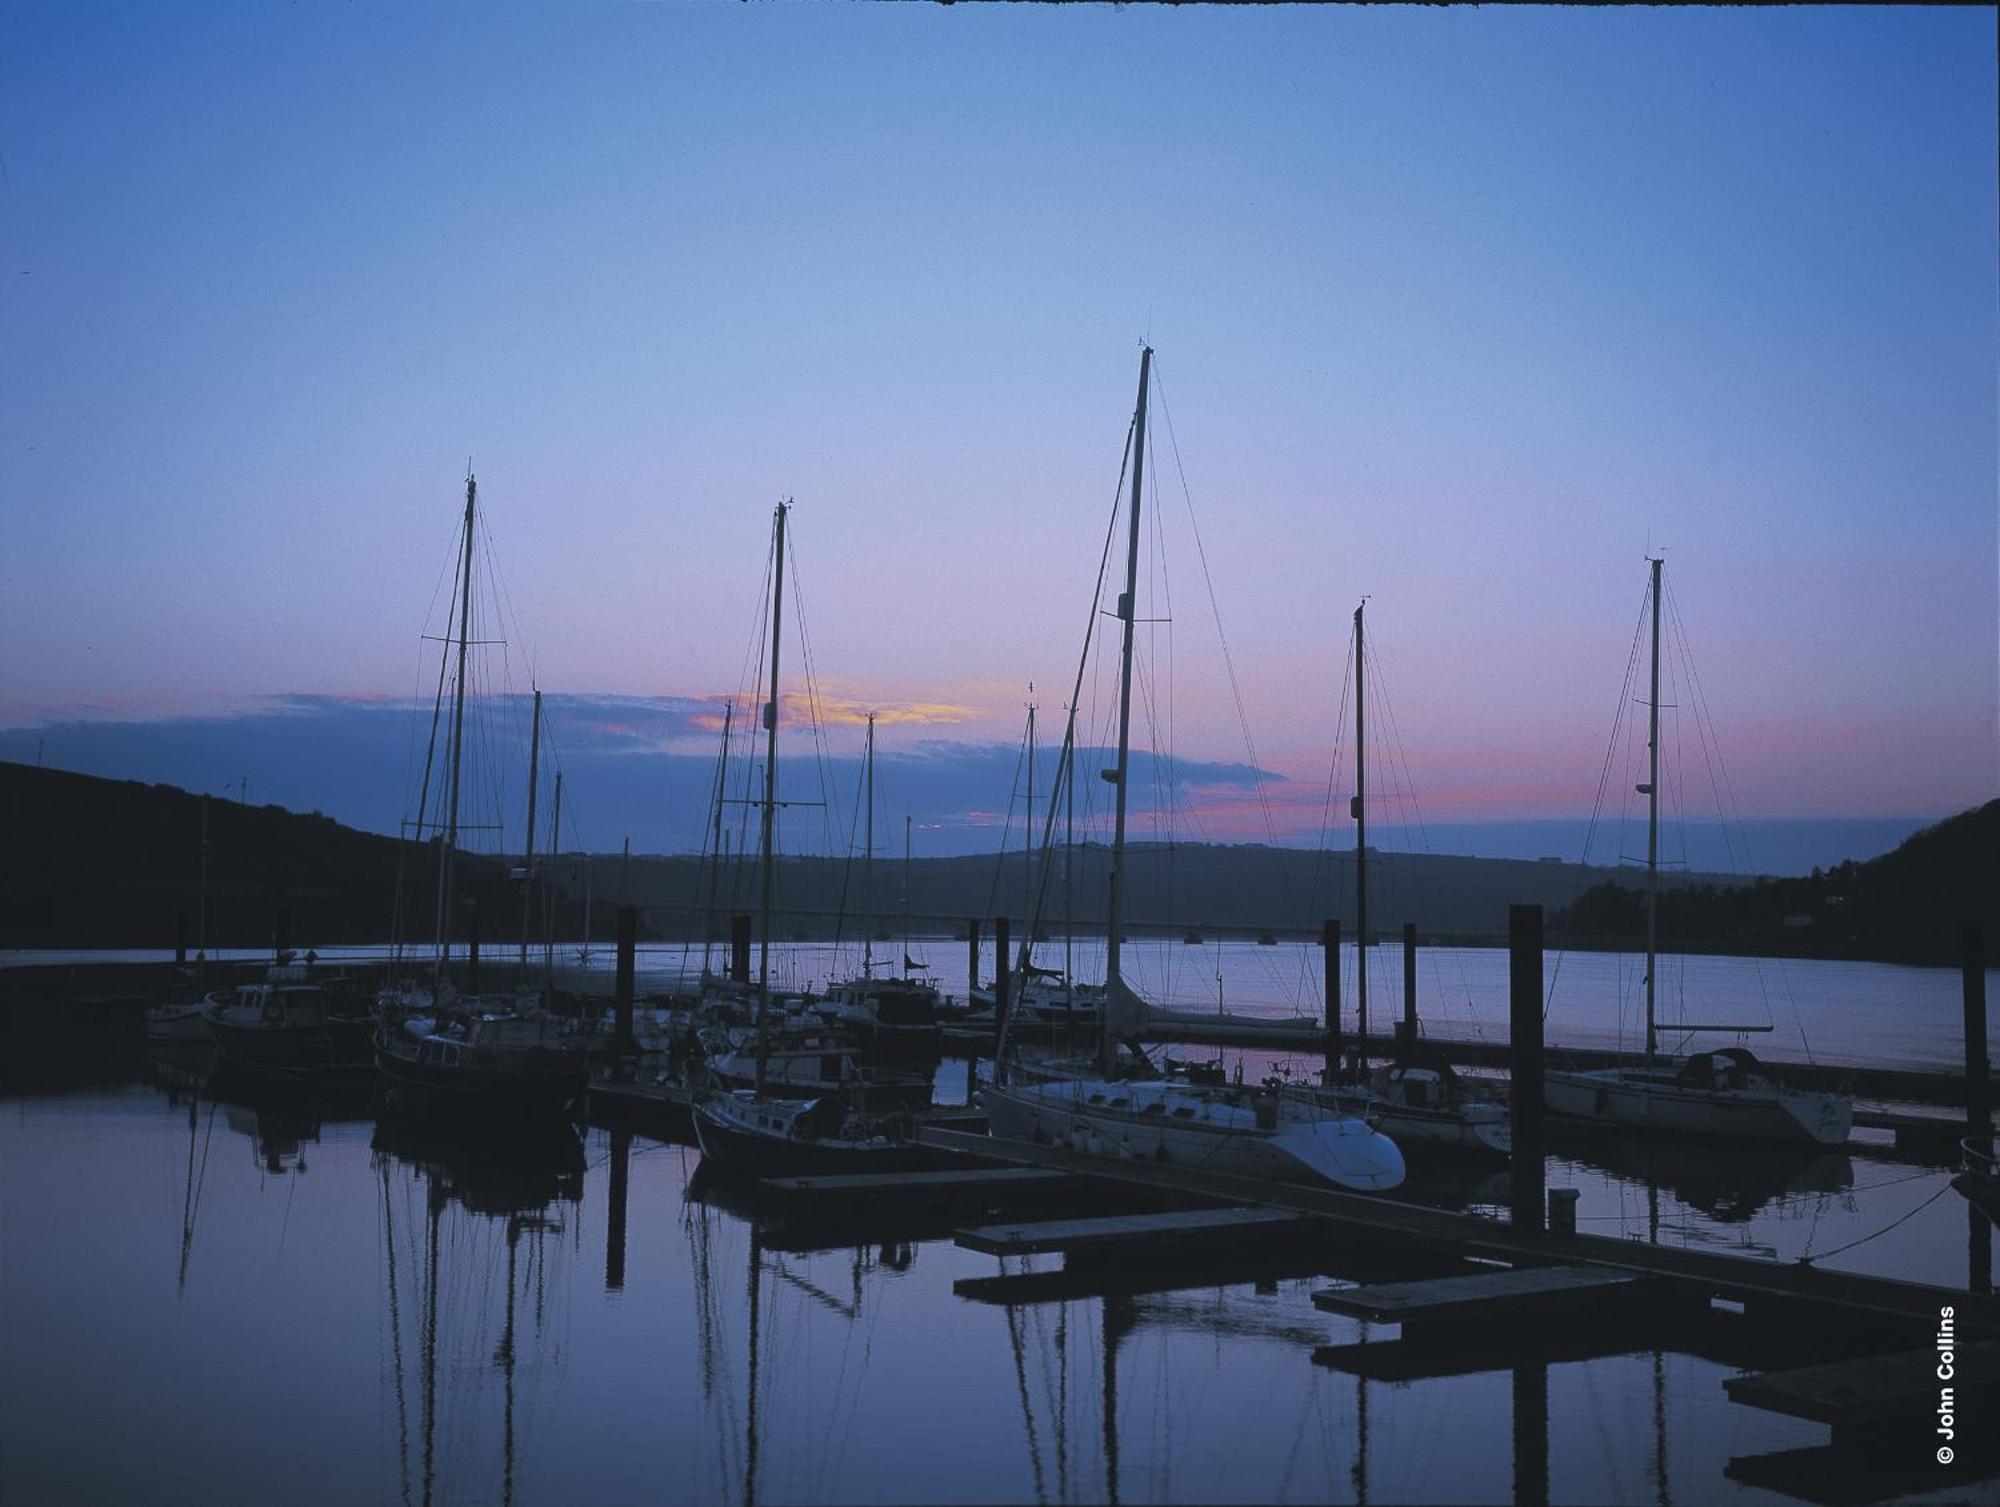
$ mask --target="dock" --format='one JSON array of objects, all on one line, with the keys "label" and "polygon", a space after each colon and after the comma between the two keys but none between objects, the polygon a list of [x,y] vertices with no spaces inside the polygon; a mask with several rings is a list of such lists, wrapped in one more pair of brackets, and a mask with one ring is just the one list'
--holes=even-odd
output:
[{"label": "dock", "polygon": [[1317,1308],[1407,1325],[1471,1319],[1482,1322],[1527,1318],[1542,1319],[1554,1311],[1573,1312],[1579,1308],[1600,1306],[1604,1299],[1643,1296],[1646,1279],[1633,1273],[1586,1266],[1550,1266],[1499,1269],[1463,1276],[1320,1290],[1312,1296]]},{"label": "dock", "polygon": [[961,1247],[997,1255],[1020,1255],[1059,1252],[1069,1255],[1115,1247],[1129,1250],[1133,1242],[1143,1242],[1150,1252],[1163,1243],[1230,1238],[1255,1231],[1260,1237],[1297,1230],[1306,1216],[1287,1209],[1256,1205],[974,1227],[958,1231],[954,1239]]},{"label": "dock", "polygon": [[[1523,1232],[1497,1220],[1330,1188],[1266,1183],[1183,1167],[1097,1158],[1063,1148],[928,1128],[915,1133],[918,1144],[977,1153],[994,1161],[1064,1169],[1109,1182],[1134,1184],[1245,1208],[1257,1205],[1308,1216],[1349,1238],[1413,1248],[1436,1256],[1493,1261],[1511,1268],[1564,1264],[1663,1280],[1670,1291],[1742,1303],[1746,1312],[1777,1317],[1806,1329],[1833,1319],[1853,1329],[1907,1338],[1914,1323],[1927,1333],[1942,1305],[1954,1306],[1962,1335],[2000,1338],[2000,1299],[1928,1284],[1867,1276],[1806,1265],[1785,1265],[1707,1250],[1662,1246],[1587,1234],[1563,1235]],[[1136,1234],[1126,1248],[1141,1251],[1144,1237]]]}]

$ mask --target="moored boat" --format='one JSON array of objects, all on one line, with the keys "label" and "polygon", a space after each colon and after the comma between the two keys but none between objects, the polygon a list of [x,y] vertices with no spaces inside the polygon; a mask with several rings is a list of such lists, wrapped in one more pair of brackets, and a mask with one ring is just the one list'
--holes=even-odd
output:
[{"label": "moored boat", "polygon": [[758,1177],[828,1175],[913,1171],[968,1165],[969,1159],[957,1153],[940,1152],[891,1136],[833,1096],[793,1101],[758,1096],[753,1089],[713,1095],[694,1104],[693,1123],[703,1156],[726,1168]]},{"label": "moored boat", "polygon": [[368,1065],[373,1022],[368,1016],[343,1009],[330,990],[308,980],[308,970],[302,965],[283,965],[269,969],[270,977],[262,983],[238,986],[228,998],[211,997],[202,1019],[225,1064],[265,1072],[315,1074]]},{"label": "moored boat", "polygon": [[1848,1141],[1854,1111],[1851,1094],[1791,1089],[1774,1079],[1746,1048],[1732,1047],[1693,1054],[1677,1064],[1657,1051],[1661,1029],[1727,1031],[1769,1030],[1768,1026],[1702,1025],[1679,1021],[1665,1028],[1655,1018],[1658,957],[1661,559],[1650,560],[1651,660],[1648,736],[1648,779],[1636,788],[1648,800],[1644,1065],[1591,1071],[1548,1071],[1543,1084],[1549,1114],[1644,1130],[1742,1139],[1838,1146]]},{"label": "moored boat", "polygon": [[588,1083],[587,1057],[575,1034],[546,1013],[508,1008],[484,1008],[476,1001],[444,1011],[382,1022],[374,1035],[374,1059],[395,1098],[404,1103],[548,1117],[564,1115],[580,1104]]},{"label": "moored boat", "polygon": [[1357,1116],[1325,1112],[1265,1089],[1202,1086],[1170,1081],[1074,1080],[1059,1082],[984,1087],[982,1096],[995,1136],[1066,1148],[1113,1159],[1147,1161],[1243,1177],[1290,1182],[1320,1181],[1356,1191],[1387,1192],[1404,1182],[1404,1160],[1396,1144]]}]

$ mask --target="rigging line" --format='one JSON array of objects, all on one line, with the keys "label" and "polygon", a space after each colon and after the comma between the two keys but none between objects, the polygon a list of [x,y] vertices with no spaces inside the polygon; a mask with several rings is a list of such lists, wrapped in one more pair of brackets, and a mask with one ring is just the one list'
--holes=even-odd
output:
[{"label": "rigging line", "polygon": [[1926,1199],[1880,1229],[1828,1251],[1814,1255],[1803,1252],[1797,1259],[1798,1264],[1808,1266],[1845,1252],[1891,1231],[1921,1212],[1945,1193],[1953,1191],[1954,1186],[1951,1181],[1945,1181]]},{"label": "rigging line", "polygon": [[[838,964],[844,971],[848,971],[846,963],[838,961],[845,943],[844,929],[848,911],[854,856],[854,844],[850,837],[841,871],[841,883],[832,946]],[[853,821],[849,832],[859,832],[861,824],[861,809],[865,779],[864,771],[858,773],[855,789]]]},{"label": "rigging line", "polygon": [[1322,894],[1320,887],[1323,876],[1326,884],[1325,897],[1321,905],[1322,912],[1332,909],[1333,902],[1329,849],[1335,790],[1344,742],[1346,723],[1354,672],[1354,641],[1350,630],[1343,670],[1342,688],[1337,707],[1335,735],[1330,759],[1318,842],[1310,892],[1315,901],[1319,901]]},{"label": "rigging line", "polygon": [[1210,570],[1189,489],[1156,357],[1153,367],[1154,388],[1158,395],[1184,496],[1190,527],[1221,646],[1231,692],[1268,836],[1275,849],[1277,842],[1274,822],[1231,651],[1223,624]]},{"label": "rigging line", "polygon": [[[1085,675],[1091,664],[1091,652],[1103,597],[1103,589],[1120,514],[1124,482],[1132,461],[1133,432],[1137,422],[1136,410],[1129,424],[1094,588],[1086,621],[1086,629],[1068,707],[1064,742],[1066,757],[1052,786],[1042,843],[1045,858],[1052,853],[1056,821],[1061,808],[1060,793],[1065,787],[1065,777],[1074,781],[1075,728]],[[1033,914],[1024,930],[1024,948],[1020,957],[1025,963],[1035,926],[1044,914],[1049,884],[1055,863],[1043,861]],[[1097,700],[1097,684],[1092,681],[1093,705]],[[996,1050],[1005,1050],[1005,1039],[997,1043]],[[1086,795],[1086,820],[1092,803]]]},{"label": "rigging line", "polygon": [[802,661],[805,667],[808,717],[820,786],[822,831],[830,852],[842,845],[851,846],[851,834],[842,834],[842,844],[836,844],[834,827],[838,809],[832,797],[826,737],[827,717],[805,612],[794,530],[787,538],[787,553],[794,593],[794,603]]},{"label": "rigging line", "polygon": [[[1004,873],[1008,841],[1027,751],[1027,734],[1024,726],[1010,789],[1010,799],[1004,819],[999,852],[996,856],[985,911],[986,916],[995,915],[998,892]],[[1024,943],[1031,946],[1036,916],[1024,917],[1026,932]],[[1032,812],[1024,815],[1024,825],[1032,820]],[[1024,831],[1024,847],[1028,840],[1028,833]]]},{"label": "rigging line", "polygon": [[[1644,632],[1649,584],[1641,602],[1628,655],[1628,660],[1590,818],[1579,863],[1587,869],[1591,850],[1612,768],[1620,730],[1626,719],[1628,700],[1638,660],[1640,643]],[[1567,948],[1557,948],[1543,1004],[1543,1017],[1545,1023],[1566,954]]]},{"label": "rigging line", "polygon": [[[1742,847],[1741,871],[1745,878],[1753,876],[1755,866],[1748,835],[1722,753],[1711,706],[1699,676],[1678,605],[1677,594],[1669,583],[1666,598],[1671,628],[1685,663],[1697,728],[1706,760],[1713,745],[1713,762],[1709,770],[1711,786],[1731,863],[1736,862],[1730,836],[1730,823],[1736,825],[1735,844]],[[1815,1060],[1783,957],[1776,959],[1780,988],[1788,1003],[1809,1064]],[[1767,1019],[1772,1017],[1760,959],[1755,970],[1765,1000]],[[1716,771],[1721,773],[1721,789],[1716,789]],[[1728,809],[1725,814],[1723,796],[1727,793]]]}]

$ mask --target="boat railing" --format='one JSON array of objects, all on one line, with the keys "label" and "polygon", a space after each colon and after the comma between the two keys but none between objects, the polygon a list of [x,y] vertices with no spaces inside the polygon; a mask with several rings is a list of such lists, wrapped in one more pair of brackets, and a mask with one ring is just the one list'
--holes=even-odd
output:
[{"label": "boat railing", "polygon": [[1965,1172],[1983,1180],[1992,1181],[2000,1174],[2000,1138],[1989,1135],[1967,1137],[1960,1142],[1962,1168]]}]

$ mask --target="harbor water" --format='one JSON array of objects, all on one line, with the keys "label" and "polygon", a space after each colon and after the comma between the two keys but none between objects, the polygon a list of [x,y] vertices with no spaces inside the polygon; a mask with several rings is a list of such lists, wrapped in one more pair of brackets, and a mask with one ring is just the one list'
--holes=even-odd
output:
[{"label": "harbor water", "polygon": [[[1318,1312],[1310,1293],[1334,1280],[1393,1277],[1347,1267],[1339,1254],[1248,1256],[1226,1275],[1193,1284],[1110,1267],[1078,1291],[989,1280],[1061,1272],[1061,1257],[993,1258],[954,1245],[951,1220],[774,1205],[767,1194],[705,1174],[692,1147],[598,1128],[526,1139],[452,1135],[382,1117],[371,1095],[244,1094],[133,1051],[102,1062],[92,1084],[59,1088],[18,1082],[0,1107],[0,1396],[0,1501],[185,1503],[814,1503],[1515,1501],[1525,1473],[1553,1502],[1782,1502],[1753,1481],[1757,1459],[1822,1444],[1825,1428],[1729,1403],[1721,1387],[1732,1366],[1667,1350],[1538,1365],[1469,1362],[1457,1373],[1372,1382],[1314,1362],[1318,1347],[1394,1341],[1396,1329]],[[1981,1280],[1970,1212],[1943,1170],[1838,1156],[1712,1150],[1600,1139],[1552,1154],[1549,1185],[1579,1188],[1582,1228],[1965,1287]],[[1410,1195],[1457,1207],[1498,1209],[1506,1176],[1419,1178]],[[963,1064],[944,1063],[939,1083],[963,1082]]]}]

